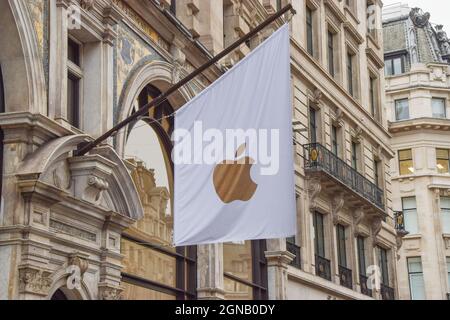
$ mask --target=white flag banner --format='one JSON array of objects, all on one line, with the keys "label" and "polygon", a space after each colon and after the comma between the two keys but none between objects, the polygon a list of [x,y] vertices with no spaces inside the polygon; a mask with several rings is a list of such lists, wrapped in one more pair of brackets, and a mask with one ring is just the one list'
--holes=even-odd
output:
[{"label": "white flag banner", "polygon": [[296,233],[296,219],[294,177],[291,90],[290,73],[290,49],[289,30],[286,24],[218,80],[178,111],[175,117],[174,150],[172,155],[175,167],[174,186],[174,242],[176,246],[194,245],[290,237]]}]

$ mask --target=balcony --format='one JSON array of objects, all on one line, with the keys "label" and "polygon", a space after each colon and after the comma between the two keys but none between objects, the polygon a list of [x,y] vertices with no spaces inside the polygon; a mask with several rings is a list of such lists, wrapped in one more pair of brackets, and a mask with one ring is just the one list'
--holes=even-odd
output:
[{"label": "balcony", "polygon": [[331,275],[331,265],[330,260],[328,260],[324,258],[317,255],[315,256],[316,274],[316,275],[326,280],[330,281],[332,280]]},{"label": "balcony", "polygon": [[299,246],[298,246],[289,239],[287,239],[286,243],[287,251],[295,255],[295,257],[293,261],[292,261],[290,265],[296,268],[301,269],[301,250]]},{"label": "balcony", "polygon": [[410,232],[406,231],[405,224],[404,213],[402,212],[394,212],[395,226],[398,236],[402,237],[402,238],[408,235],[409,233]]},{"label": "balcony", "polygon": [[339,266],[339,272],[340,282],[341,286],[343,286],[349,289],[353,289],[352,270],[349,269],[345,267]]},{"label": "balcony", "polygon": [[381,285],[381,294],[382,300],[395,300],[395,291],[394,289],[382,284]]},{"label": "balcony", "polygon": [[361,275],[360,276],[360,281],[361,293],[367,296],[372,297],[373,297],[372,290],[369,289],[367,283],[368,285],[368,280],[369,280],[367,276]]},{"label": "balcony", "polygon": [[350,191],[345,194],[347,203],[355,207],[362,208],[370,215],[382,215],[384,219],[387,215],[385,211],[384,198],[384,192],[373,183],[362,175],[357,171],[326,148],[319,143],[304,145],[305,161],[305,170],[306,174],[316,176],[321,179],[323,190],[333,194],[337,192],[345,190]]}]

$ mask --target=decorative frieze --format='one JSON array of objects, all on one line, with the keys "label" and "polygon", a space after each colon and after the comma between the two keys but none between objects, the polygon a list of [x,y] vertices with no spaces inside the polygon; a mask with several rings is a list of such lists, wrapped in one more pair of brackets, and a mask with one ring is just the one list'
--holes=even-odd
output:
[{"label": "decorative frieze", "polygon": [[33,294],[43,296],[48,296],[50,288],[52,284],[52,273],[48,270],[41,269],[33,266],[25,265],[23,266],[19,266],[19,283],[20,281],[19,289],[21,294]]}]

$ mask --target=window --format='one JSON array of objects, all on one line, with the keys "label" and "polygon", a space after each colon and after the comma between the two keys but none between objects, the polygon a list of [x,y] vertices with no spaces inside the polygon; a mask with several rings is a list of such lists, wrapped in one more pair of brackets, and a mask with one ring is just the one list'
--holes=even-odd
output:
[{"label": "window", "polygon": [[365,238],[359,236],[358,235],[357,240],[358,261],[359,273],[360,275],[365,276],[366,276],[367,267],[366,260],[365,242]]},{"label": "window", "polygon": [[317,137],[317,129],[318,131],[317,124],[317,111],[312,107],[310,107],[310,113],[309,117],[310,125],[310,143],[316,143],[318,142]]},{"label": "window", "polygon": [[76,42],[76,41],[69,38],[68,43],[68,67],[67,90],[67,113],[66,120],[73,126],[80,129],[80,93],[81,81],[83,74],[81,67],[81,45]]},{"label": "window", "polygon": [[432,101],[432,110],[433,118],[446,118],[446,106],[445,99],[439,98],[433,98]]},{"label": "window", "polygon": [[331,128],[331,137],[332,151],[337,157],[338,155],[338,128],[334,125],[332,125]]},{"label": "window", "polygon": [[230,243],[224,244],[223,254],[224,258],[224,276],[225,298],[231,300],[260,300],[267,299],[267,284],[268,286],[267,266],[264,253],[266,250],[266,241],[247,241],[242,243]]},{"label": "window", "polygon": [[390,57],[385,59],[385,72],[386,76],[399,75],[405,73],[405,58],[403,54],[402,56]]},{"label": "window", "polygon": [[395,103],[395,111],[396,121],[408,120],[410,118],[409,107],[409,103],[408,99],[403,99],[399,100],[396,100]]},{"label": "window", "polygon": [[378,119],[379,114],[378,113],[378,102],[377,83],[378,79],[370,76],[369,81],[370,107],[372,116]]},{"label": "window", "polygon": [[306,24],[307,44],[307,49],[308,53],[312,56],[314,56],[314,49],[313,30],[313,13],[311,9],[307,7],[306,8]]},{"label": "window", "polygon": [[348,91],[350,95],[354,96],[354,64],[353,66],[354,55],[348,52],[347,55],[347,79]]},{"label": "window", "polygon": [[359,152],[359,143],[352,141],[352,155],[351,153],[352,159],[352,168],[356,170],[358,170],[358,166],[359,158],[358,156]]},{"label": "window", "polygon": [[416,198],[414,197],[408,197],[406,198],[402,198],[402,205],[405,223],[405,229],[411,234],[416,234],[419,232],[418,227],[418,215],[417,211]]},{"label": "window", "polygon": [[[197,277],[196,255],[196,247],[172,247],[173,218],[170,200],[172,169],[170,162],[171,143],[169,134],[173,125],[173,118],[156,121],[150,119],[160,119],[169,114],[173,113],[173,109],[167,101],[150,112],[147,120],[139,120],[131,124],[127,136],[127,140],[125,148],[125,158],[129,161],[131,174],[141,200],[144,211],[144,218],[137,222],[122,234],[121,252],[124,257],[122,275],[125,299],[135,300],[176,299],[180,300],[196,298]],[[160,91],[148,84],[141,93],[135,103],[134,112],[154,98],[160,95]]]},{"label": "window", "polygon": [[436,150],[437,162],[437,167],[438,173],[442,174],[446,174],[450,172],[449,170],[450,168],[450,150],[446,149],[438,149]]},{"label": "window", "polygon": [[446,260],[447,264],[448,280],[448,285],[450,288],[450,257],[446,257],[448,258]]},{"label": "window", "polygon": [[381,188],[382,183],[381,178],[382,174],[382,166],[381,161],[375,159],[374,162],[374,181],[375,185],[379,188]]},{"label": "window", "polygon": [[378,248],[378,253],[379,251],[378,257],[379,261],[378,262],[380,268],[381,276],[381,281],[382,285],[389,286],[390,283],[389,278],[388,256],[388,253],[386,249],[379,247]]},{"label": "window", "polygon": [[425,289],[423,271],[422,262],[420,257],[416,258],[408,258],[408,272],[411,297],[412,300],[425,300]]},{"label": "window", "polygon": [[314,230],[315,240],[315,254],[320,257],[325,258],[325,244],[324,223],[324,217],[321,213],[317,212],[316,211],[313,215]]},{"label": "window", "polygon": [[337,240],[338,258],[338,262],[339,266],[347,268],[347,262],[346,241],[346,229],[345,227],[341,225],[337,225]]},{"label": "window", "polygon": [[446,234],[450,234],[450,197],[441,197],[440,202],[442,218],[442,225],[443,233]]},{"label": "window", "polygon": [[401,176],[414,174],[415,170],[414,169],[412,153],[412,149],[407,149],[409,150],[405,150],[399,151],[399,173]]},{"label": "window", "polygon": [[327,49],[328,55],[328,70],[330,74],[334,77],[335,76],[334,53],[334,34],[330,31],[328,31],[328,51]]}]

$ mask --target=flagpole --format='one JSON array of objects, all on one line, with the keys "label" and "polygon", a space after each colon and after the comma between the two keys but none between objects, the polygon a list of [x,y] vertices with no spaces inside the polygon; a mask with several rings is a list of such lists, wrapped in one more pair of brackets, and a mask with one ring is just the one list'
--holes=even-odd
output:
[{"label": "flagpole", "polygon": [[138,119],[138,118],[147,114],[151,108],[159,105],[165,101],[170,96],[196,77],[212,66],[248,40],[255,36],[258,33],[289,11],[293,14],[297,12],[293,9],[292,4],[289,4],[269,17],[262,23],[248,33],[243,37],[239,39],[231,45],[204,64],[180,81],[172,86],[165,92],[142,107],[132,115],[119,123],[98,138],[91,142],[81,143],[74,152],[74,156],[82,156],[86,154],[115,133],[134,121]]}]

